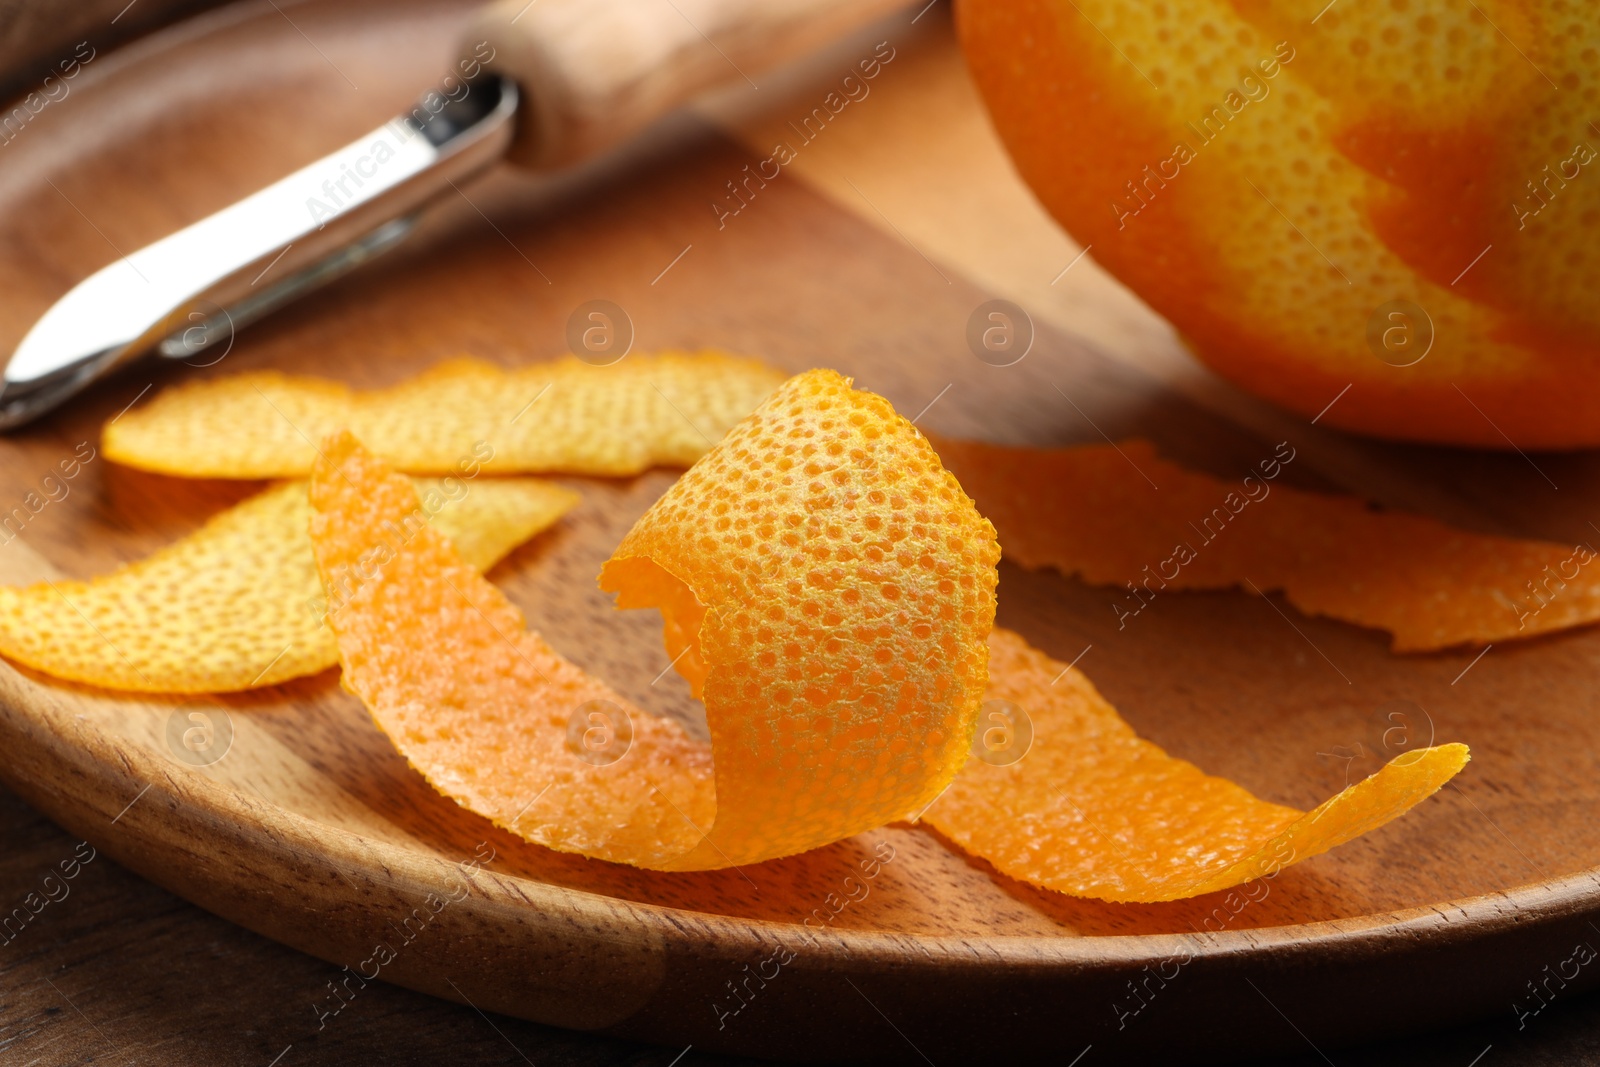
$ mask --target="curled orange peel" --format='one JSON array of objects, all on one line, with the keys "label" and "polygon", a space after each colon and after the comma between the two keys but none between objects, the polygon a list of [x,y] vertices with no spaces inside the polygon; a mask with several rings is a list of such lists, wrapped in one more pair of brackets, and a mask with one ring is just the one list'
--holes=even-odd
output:
[{"label": "curled orange peel", "polygon": [[942,460],[961,480],[999,531],[1007,558],[1027,568],[1051,567],[1094,584],[1122,587],[1128,595],[1113,607],[1124,622],[1165,591],[1243,588],[1282,593],[1303,612],[1388,631],[1395,651],[1416,652],[1532,636],[1600,621],[1600,562],[1592,548],[1466,532],[1424,516],[1375,509],[1360,498],[1293,489],[1276,480],[1295,454],[1287,445],[1230,481],[1190,470],[1161,459],[1148,441],[1059,449],[1016,448],[940,437],[936,444]]},{"label": "curled orange peel", "polygon": [[315,443],[345,427],[396,469],[415,474],[453,474],[464,457],[474,457],[495,474],[556,471],[607,476],[633,475],[654,465],[689,465],[783,381],[782,374],[757,361],[707,350],[697,353],[632,354],[608,366],[594,366],[572,357],[508,370],[469,357],[450,360],[389,388],[361,392],[336,381],[261,371],[199,381],[165,390],[148,403],[118,416],[103,429],[103,452],[115,462],[168,475],[215,478],[302,477],[317,458]]},{"label": "curled orange peel", "polygon": [[[675,723],[643,712],[554,653],[498,591],[426,529],[402,545],[386,540],[382,524],[407,503],[408,487],[347,434],[329,441],[313,475],[313,540],[323,574],[358,565],[374,576],[332,615],[347,687],[359,695],[403,754],[442,792],[533,842],[609,860],[670,871],[729,867],[800,852],[909,816],[933,800],[963,764],[985,680],[998,554],[994,534],[918,432],[885,402],[828,370],[794,377],[739,425],[640,519],[600,575],[622,606],[660,607],[679,667],[705,702],[711,744],[694,741]],[[571,739],[597,713],[612,732],[625,722],[632,740],[622,758],[597,766]]]},{"label": "curled orange peel", "polygon": [[[1012,876],[1054,890],[1112,900],[1165,901],[1236,885],[1375,829],[1440,788],[1468,759],[1460,744],[1412,752],[1308,814],[1262,800],[1139,739],[1083,677],[992,625],[998,548],[991,528],[918,432],[881,400],[826,370],[792,378],[681,479],[638,522],[600,573],[621,606],[660,609],[670,656],[706,704],[710,743],[637,707],[554,652],[501,593],[427,529],[402,545],[384,532],[410,500],[410,488],[347,433],[328,441],[312,479],[313,543],[323,575],[358,570],[368,578],[332,614],[346,684],[400,751],[443,794],[528,840],[554,849],[660,870],[716,869],[790,855],[897,820],[923,818],[952,841]],[[1013,766],[997,767],[967,757],[982,697],[1011,702],[1032,716],[1035,748]]]}]

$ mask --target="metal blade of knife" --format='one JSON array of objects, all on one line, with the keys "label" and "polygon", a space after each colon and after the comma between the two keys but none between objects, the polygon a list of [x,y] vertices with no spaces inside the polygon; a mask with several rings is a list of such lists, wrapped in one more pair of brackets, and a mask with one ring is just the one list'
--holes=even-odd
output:
[{"label": "metal blade of knife", "polygon": [[[410,112],[223,210],[123,257],[76,285],[45,313],[16,348],[0,380],[0,433],[32,421],[116,368],[151,353],[201,366],[219,360],[240,327],[382,252],[404,236],[422,207],[504,157],[533,172],[560,169],[595,157],[701,93],[769,69],[908,7],[908,0],[610,0],[496,0],[477,14],[465,39],[476,40],[463,93],[429,91]],[[861,72],[878,70],[875,57],[857,59]],[[933,5],[921,2],[913,23]]]},{"label": "metal blade of knife", "polygon": [[204,361],[206,350],[250,321],[371,258],[404,237],[420,208],[500,159],[511,142],[519,92],[513,82],[493,75],[472,83],[465,94],[452,101],[430,93],[416,108],[244,199],[116,261],[74,286],[31,328],[6,366],[0,392],[0,431],[19,426],[50,409],[116,367],[153,350],[167,358]]}]

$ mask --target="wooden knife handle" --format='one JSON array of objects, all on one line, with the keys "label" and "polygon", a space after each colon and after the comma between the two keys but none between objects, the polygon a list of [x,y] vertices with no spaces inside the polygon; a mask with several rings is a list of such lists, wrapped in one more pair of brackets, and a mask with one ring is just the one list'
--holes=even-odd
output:
[{"label": "wooden knife handle", "polygon": [[481,11],[465,38],[462,55],[516,81],[522,92],[516,138],[507,158],[527,168],[550,169],[578,163],[629,137],[655,119],[715,86],[757,80],[768,70],[908,4],[906,0],[499,0]]}]

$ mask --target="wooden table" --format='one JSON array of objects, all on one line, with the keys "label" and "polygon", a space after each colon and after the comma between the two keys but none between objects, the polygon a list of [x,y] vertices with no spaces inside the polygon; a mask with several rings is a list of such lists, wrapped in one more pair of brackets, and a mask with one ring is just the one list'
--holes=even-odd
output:
[{"label": "wooden table", "polygon": [[[678,1067],[734,1061],[632,1044],[494,1016],[377,982],[320,1032],[313,1006],[340,969],[215,918],[97,855],[72,882],[68,897],[47,905],[14,942],[0,944],[0,1065],[20,1067],[93,1063],[178,1067],[230,1064],[285,1067],[366,1063],[553,1065],[631,1064],[640,1067]],[[1338,1067],[1568,1067],[1600,1058],[1600,997],[1590,996],[1548,1010],[1518,1034],[1510,1012],[1481,1025],[1413,1041],[1357,1050],[1328,1050]],[[73,854],[79,843],[9,793],[0,789],[0,905],[9,909],[37,888],[42,875]],[[1325,1062],[1308,1048],[1306,1055],[1275,1067],[1315,1067]],[[934,1063],[944,1065],[936,1048],[924,1049]]]},{"label": "wooden table", "polygon": [[[721,229],[706,199],[773,143],[774,120],[742,111],[751,95],[735,93],[675,122],[682,139],[636,153],[637,169],[538,201],[514,176],[499,174],[434,220],[433,235],[289,314],[242,334],[229,366],[321,371],[332,343],[359,331],[365,350],[422,362],[463,348],[507,359],[556,344],[567,309],[613,285],[640,314],[642,347],[708,343],[762,354],[789,369],[833,361],[934,430],[1000,440],[1069,443],[1139,432],[1175,455],[1223,457],[1293,435],[1311,485],[1348,488],[1477,528],[1570,538],[1577,519],[1546,500],[1546,487],[1513,455],[1465,463],[1423,450],[1390,450],[1297,421],[1234,390],[1190,361],[1164,324],[1106,275],[1041,214],[996,147],[937,8],[913,30],[895,31],[896,60],[867,103],[838,123]],[[656,1050],[525,1024],[374,983],[321,1031],[315,1007],[337,969],[226,923],[138,880],[100,855],[10,943],[0,944],[0,1063],[155,1062],[612,1062],[671,1063],[684,1048]],[[1464,792],[1451,791],[1409,824],[1446,841],[1399,863],[1369,841],[1286,875],[1284,901],[1323,901],[1329,915],[1358,916],[1425,901],[1520,886],[1600,853],[1590,822],[1591,750],[1545,730],[1536,785],[1479,798],[1502,823],[1492,822]],[[1343,774],[1315,760],[1315,742],[1262,714],[1250,745],[1236,743],[1239,717],[1214,730],[1190,730],[1191,705],[1283,707],[1301,676],[1312,686],[1333,684],[1262,604],[1275,655],[1216,664],[1198,701],[1176,700],[1193,678],[1149,678],[1153,654],[1181,648],[1227,652],[1199,601],[1174,601],[1169,623],[1193,642],[1159,640],[1154,621],[1131,645],[1098,644],[1090,672],[1144,733],[1212,769],[1305,805],[1336,789]],[[176,536],[219,502],[150,491],[150,479],[97,463],[88,482],[27,532],[26,546],[76,574],[105,568],[97,551],[130,559]],[[1353,1054],[1325,1042],[1332,1061],[1458,1065],[1506,1063],[1569,1063],[1582,1056],[1588,1012],[1559,1003],[1516,1034],[1509,1002],[1530,965],[1487,973],[1510,991],[1498,1018],[1445,1040]],[[0,916],[18,904],[76,845],[8,794],[0,800]],[[996,293],[1024,304],[1039,322],[1039,350],[1011,376],[968,356],[959,328],[982,299]],[[1006,565],[1003,623],[1073,599],[1086,626],[1106,627],[1108,615],[1082,588],[1049,576],[1034,578]],[[1031,903],[998,917],[1036,928],[1093,932],[1140,916],[1017,891]],[[99,236],[45,188],[38,213],[12,213],[46,248],[98,249]],[[27,438],[43,455],[114,414],[127,399],[106,389]],[[1300,1043],[1289,1017],[1230,995],[1217,1002],[1213,1026],[1277,1034],[1286,1049]],[[791,115],[843,66],[838,55],[787,87],[777,78],[761,89],[769,114]],[[1380,671],[1390,660],[1373,636],[1314,621],[1312,632]],[[1380,1015],[1397,1026],[1423,1019],[1422,990],[1349,1015],[1352,1029]],[[1600,471],[1580,456],[1549,467],[1578,500],[1595,496]],[[414,781],[350,772],[342,783],[380,807]],[[21,319],[51,281],[28,274],[12,286],[0,318]],[[1570,842],[1537,835],[1540,791],[1559,793]],[[844,1001],[813,1011],[794,1009],[819,1036],[844,1034]],[[1099,631],[1039,628],[1050,652],[1068,658]],[[588,665],[613,681],[633,669],[642,688],[657,667],[620,655]],[[950,917],[925,905],[927,879],[906,878],[903,890],[924,926]],[[1533,759],[1508,744],[1474,773],[1513,773]],[[344,122],[309,82],[294,85],[277,64],[285,93]],[[546,603],[528,576],[511,567],[500,575],[527,606]],[[902,1037],[857,1004],[861,1034],[891,1045]],[[280,935],[328,955],[323,928],[303,924]],[[1075,421],[1047,385],[1059,380],[1095,422]],[[960,868],[986,894],[969,910],[992,920],[998,888]],[[310,71],[325,62],[287,27],[278,30]],[[110,183],[94,214],[115,220],[124,186]],[[368,729],[361,743],[372,767],[395,757]],[[109,516],[121,525],[102,543],[88,543],[89,522]],[[364,358],[355,372],[375,380],[404,368]],[[1458,668],[1438,660],[1417,668],[1443,687]],[[1497,653],[1472,679],[1495,678],[1515,652]],[[185,871],[204,871],[191,838],[180,839]],[[1296,917],[1264,909],[1250,920],[1263,929]],[[1428,884],[1422,888],[1380,876],[1398,865]],[[433,795],[417,798],[422,829],[442,803]],[[22,147],[11,150],[0,183],[17,181]],[[962,865],[920,837],[929,863]],[[481,284],[513,271],[527,291]],[[470,329],[435,312],[471,306]],[[957,1059],[931,1042],[918,1050],[935,1063]],[[161,878],[147,851],[123,858]],[[561,264],[552,282],[536,277],[532,263]],[[252,878],[246,889],[270,899],[276,886]],[[145,804],[117,832],[154,817]],[[295,722],[277,722],[285,739],[301,742]],[[1143,916],[1176,925],[1181,908]],[[1552,701],[1582,724],[1582,706]],[[230,158],[263,162],[246,144]]]}]

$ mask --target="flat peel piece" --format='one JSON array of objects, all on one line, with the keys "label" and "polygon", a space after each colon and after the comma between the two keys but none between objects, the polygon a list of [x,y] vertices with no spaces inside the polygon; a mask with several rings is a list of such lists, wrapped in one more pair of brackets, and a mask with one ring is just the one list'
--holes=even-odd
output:
[{"label": "flat peel piece", "polygon": [[922,818],[950,840],[1014,878],[1070,895],[1128,902],[1156,902],[1186,898],[1273,876],[1283,867],[1318,854],[1386,824],[1438,790],[1468,762],[1468,747],[1452,743],[1403,753],[1371,777],[1348,788],[1309,813],[1260,800],[1235,783],[1215,777],[1139,738],[1080,672],[1032,648],[1017,634],[997,628],[990,637],[990,700],[1007,700],[1028,713],[1033,741],[1022,759],[1001,767],[974,759]]},{"label": "flat peel piece", "polygon": [[1423,516],[1376,510],[1361,499],[1294,489],[1274,481],[1285,460],[1282,451],[1230,482],[1162,460],[1147,441],[1063,449],[1012,448],[942,437],[934,442],[942,458],[998,529],[1006,557],[1027,568],[1051,567],[1093,583],[1129,589],[1125,604],[1113,605],[1120,618],[1138,613],[1142,603],[1165,591],[1241,588],[1281,592],[1300,610],[1390,632],[1394,651],[1417,652],[1531,636],[1600,621],[1600,565],[1592,548],[1469,533]]},{"label": "flat peel piece", "polygon": [[629,356],[610,366],[593,366],[571,357],[509,370],[467,357],[447,361],[386,390],[357,391],[335,381],[260,371],[200,381],[165,390],[148,403],[118,416],[103,429],[103,451],[114,462],[163,474],[215,478],[305,477],[317,458],[315,443],[346,427],[396,469],[415,474],[449,474],[474,457],[496,474],[550,472],[613,476],[633,475],[654,465],[688,466],[780,384],[784,375],[758,361],[707,351]]},{"label": "flat peel piece", "polygon": [[[602,572],[602,587],[619,592],[619,606],[660,606],[678,666],[705,701],[712,744],[698,743],[673,722],[643,712],[554,653],[498,591],[426,529],[403,545],[386,546],[380,523],[406,504],[406,487],[348,434],[328,442],[313,478],[313,540],[324,575],[365,558],[377,573],[332,614],[347,687],[360,696],[394,745],[443,793],[530,841],[611,861],[671,871],[723,868],[801,852],[904,817],[931,802],[963,764],[984,685],[998,555],[993,533],[917,431],[886,403],[828,370],[792,378],[678,481],[636,525]],[[631,745],[616,761],[597,766],[572,745],[572,725],[597,707],[631,723]]]},{"label": "flat peel piece", "polygon": [[[144,559],[92,580],[44,582],[23,588],[0,588],[0,654],[50,675],[113,689],[152,692],[224,692],[274,684],[335,666],[338,654],[332,631],[322,622],[327,605],[308,534],[312,514],[305,480],[273,486],[214,517],[200,529]],[[474,568],[487,569],[520,543],[559,520],[578,501],[577,493],[534,478],[471,479],[416,479],[406,521],[413,526],[430,522]]]}]

